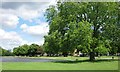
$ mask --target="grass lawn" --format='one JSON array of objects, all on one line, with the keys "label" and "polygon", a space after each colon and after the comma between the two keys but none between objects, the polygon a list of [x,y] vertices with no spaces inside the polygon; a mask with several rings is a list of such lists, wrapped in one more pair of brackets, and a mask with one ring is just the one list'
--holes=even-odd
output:
[{"label": "grass lawn", "polygon": [[[88,57],[77,57],[69,56],[67,57],[28,57],[31,58],[40,58],[49,59],[53,59],[66,60],[72,60],[73,61],[77,59],[80,60],[85,60],[90,58]],[[100,59],[112,59],[112,56],[100,56],[102,57],[97,57],[95,58],[99,60]],[[118,56],[114,56],[114,59],[118,59]]]},{"label": "grass lawn", "polygon": [[[48,57],[49,59],[53,59],[53,58],[57,59],[61,59],[66,60],[64,59],[72,60],[72,61],[72,62],[3,62],[2,65],[2,69],[5,70],[118,70],[118,61],[114,60],[115,61],[111,60],[102,60],[101,61],[102,57],[100,58],[98,58],[98,61],[94,62],[90,62],[86,60],[88,58],[84,57],[86,58],[82,57],[67,57],[68,58],[62,57]],[[73,61],[74,60],[77,58],[79,60],[77,61]],[[103,58],[107,58],[105,57],[103,57]],[[45,56],[44,58],[46,58]]]}]

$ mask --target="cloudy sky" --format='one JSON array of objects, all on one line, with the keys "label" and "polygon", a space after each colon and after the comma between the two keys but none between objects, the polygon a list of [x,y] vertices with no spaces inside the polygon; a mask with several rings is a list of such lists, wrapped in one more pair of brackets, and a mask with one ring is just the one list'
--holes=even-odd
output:
[{"label": "cloudy sky", "polygon": [[43,0],[40,2],[28,2],[30,1],[26,2],[22,2],[24,1],[18,2],[7,2],[7,0],[2,1],[4,2],[0,2],[0,4],[3,6],[0,6],[0,46],[6,49],[12,49],[17,46],[25,44],[30,44],[35,43],[41,45],[44,43],[44,37],[42,36],[47,35],[48,31],[49,31],[49,27],[47,22],[46,21],[45,16],[44,18],[45,9],[48,8],[49,5],[55,5],[57,1],[53,0],[46,2],[43,1]]}]

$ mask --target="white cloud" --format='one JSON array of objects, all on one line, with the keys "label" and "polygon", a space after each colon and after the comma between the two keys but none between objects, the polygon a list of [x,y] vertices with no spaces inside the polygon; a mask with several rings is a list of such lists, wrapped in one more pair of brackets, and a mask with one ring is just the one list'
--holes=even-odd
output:
[{"label": "white cloud", "polygon": [[34,10],[31,6],[27,5],[21,5],[21,6],[15,9],[7,8],[8,9],[0,8],[0,25],[2,25],[4,29],[5,28],[16,28],[17,24],[18,26],[19,21],[19,17],[25,20],[32,21],[32,19],[35,19],[41,16],[42,15],[44,10],[42,9],[45,9],[43,5],[43,8],[42,6],[39,8],[34,8]]},{"label": "white cloud", "polygon": [[24,30],[22,31],[26,31],[27,27],[28,28],[27,24],[23,24],[19,27],[22,29]]},{"label": "white cloud", "polygon": [[35,2],[31,3],[33,2],[30,3],[26,2],[27,3],[23,2],[24,3],[20,2],[15,2],[17,3],[13,2],[9,2],[3,3],[3,7],[1,8],[0,9],[0,23],[3,27],[4,28],[15,28],[19,22],[19,17],[25,20],[27,20],[31,22],[32,21],[42,16],[44,13],[47,7],[48,9],[49,5],[55,5],[56,3],[56,1],[54,0],[53,1],[47,2],[38,2],[40,3]]},{"label": "white cloud", "polygon": [[9,32],[7,32],[2,29],[0,29],[0,46],[2,46],[4,48],[8,49],[12,49],[13,47],[21,45],[23,40],[17,33],[13,31]]},{"label": "white cloud", "polygon": [[26,44],[30,45],[34,43],[39,45],[43,45],[44,41],[44,39],[40,40],[42,41],[35,41],[31,42],[25,41],[21,44],[23,45],[24,44]]},{"label": "white cloud", "polygon": [[2,0],[2,2],[49,2],[56,1],[60,1],[58,0]]},{"label": "white cloud", "polygon": [[24,31],[22,32],[25,32],[31,35],[37,35],[42,36],[46,35],[49,31],[48,23],[41,23],[43,24],[33,26],[29,26],[26,24],[22,24],[20,28]]},{"label": "white cloud", "polygon": [[30,19],[35,18],[41,16],[39,15],[43,13],[41,12],[44,12],[47,7],[48,9],[49,5],[56,5],[57,1],[56,3],[56,0],[52,0],[52,1],[45,2],[47,1],[39,2],[34,2],[36,1],[32,2],[3,2],[2,4],[2,8],[0,8],[4,10],[4,12],[14,14],[21,17],[21,18],[26,19]]},{"label": "white cloud", "polygon": [[2,28],[7,28],[5,27],[10,28],[15,28],[19,22],[19,18],[15,15],[11,14],[7,14],[3,13],[4,14],[0,13],[0,24],[4,27]]},{"label": "white cloud", "polygon": [[18,16],[25,20],[29,20],[29,21],[34,18],[36,18],[40,16],[39,9],[34,10],[30,9],[28,9],[24,6],[22,6],[18,9],[17,10],[18,13],[16,13]]},{"label": "white cloud", "polygon": [[[29,3],[31,2],[27,3],[22,2],[24,3],[14,2],[9,2],[7,3],[3,3],[3,6],[0,10],[1,13],[8,14],[12,14],[20,17],[25,20],[29,20],[40,17],[42,15],[40,14],[44,14],[43,13],[47,7],[48,7],[49,3],[43,3],[39,2],[41,3],[34,2],[32,3],[33,2]],[[17,4],[19,5],[16,5]]]},{"label": "white cloud", "polygon": [[51,1],[50,1],[49,5],[56,5],[58,0],[53,0]]},{"label": "white cloud", "polygon": [[28,44],[29,45],[33,43],[40,45],[42,45],[44,43],[44,39],[43,39],[36,41],[30,41],[32,42],[22,39],[22,37],[20,37],[20,35],[13,31],[8,32],[4,31],[6,30],[0,29],[0,46],[6,49],[14,49],[12,48],[17,47],[24,44]]}]

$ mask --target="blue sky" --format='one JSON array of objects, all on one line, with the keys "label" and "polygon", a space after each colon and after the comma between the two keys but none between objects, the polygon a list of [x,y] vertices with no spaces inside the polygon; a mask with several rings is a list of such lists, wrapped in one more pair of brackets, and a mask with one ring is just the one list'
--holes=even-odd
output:
[{"label": "blue sky", "polygon": [[[2,7],[0,7],[0,46],[6,49],[13,49],[13,48],[18,46],[21,45],[26,44],[30,44],[35,43],[41,45],[44,43],[44,37],[49,31],[48,21],[47,23],[46,20],[44,16],[45,10],[46,9],[50,6],[48,5],[55,5],[56,3],[56,1],[54,0],[46,2],[45,2],[42,0],[40,1],[42,2],[21,2],[23,1],[19,2],[2,2]],[[6,1],[8,0],[4,0]]]}]

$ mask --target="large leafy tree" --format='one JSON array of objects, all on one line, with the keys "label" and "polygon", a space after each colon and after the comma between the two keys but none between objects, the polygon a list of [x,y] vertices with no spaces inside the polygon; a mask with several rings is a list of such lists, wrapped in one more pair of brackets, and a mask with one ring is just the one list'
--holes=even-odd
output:
[{"label": "large leafy tree", "polygon": [[[108,49],[112,47],[111,52],[115,50],[115,53],[118,48],[119,43],[116,42],[119,40],[120,40],[119,34],[120,28],[118,25],[118,13],[119,7],[117,2],[96,2],[85,3],[83,2],[58,2],[56,6],[50,6],[46,11],[46,15],[47,20],[49,23],[50,30],[48,35],[50,39],[58,41],[59,51],[64,53],[67,54],[71,51],[75,50],[73,49],[75,48],[82,49],[84,53],[85,52],[88,52],[90,56],[90,60],[92,61],[95,60],[95,52],[104,53],[105,53],[111,50]],[[50,40],[47,41],[47,38],[45,38],[45,45],[49,46],[46,48],[52,48],[48,50],[50,50],[53,48],[55,44],[51,44],[53,45],[51,47]],[[56,30],[58,34],[55,35],[52,33],[56,32]],[[57,39],[54,38],[58,36],[59,34],[59,38]],[[111,28],[114,32],[110,31]],[[53,39],[52,38],[53,34],[54,35]],[[56,42],[52,42],[54,43]]]}]

